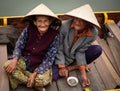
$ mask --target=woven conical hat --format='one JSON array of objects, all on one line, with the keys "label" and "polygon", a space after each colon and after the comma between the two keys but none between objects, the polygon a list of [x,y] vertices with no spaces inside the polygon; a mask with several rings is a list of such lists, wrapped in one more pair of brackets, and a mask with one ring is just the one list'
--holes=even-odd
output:
[{"label": "woven conical hat", "polygon": [[53,17],[58,19],[58,18],[48,7],[43,4],[41,4],[39,5],[32,10],[24,16],[26,17],[34,15],[45,15]]},{"label": "woven conical hat", "polygon": [[67,15],[75,17],[80,18],[89,22],[99,27],[101,26],[99,24],[92,9],[89,4],[85,4],[87,5],[84,5],[78,8],[74,9],[73,10],[66,13],[64,14]]}]

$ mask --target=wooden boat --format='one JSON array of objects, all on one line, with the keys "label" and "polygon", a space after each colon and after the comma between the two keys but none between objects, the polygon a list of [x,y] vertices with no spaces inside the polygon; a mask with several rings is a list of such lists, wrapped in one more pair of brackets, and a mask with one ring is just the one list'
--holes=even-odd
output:
[{"label": "wooden boat", "polygon": [[[61,79],[57,81],[53,81],[51,85],[47,86],[46,85],[47,91],[87,91],[120,91],[120,89],[114,89],[118,83],[119,85],[120,83],[120,29],[118,25],[117,24],[119,20],[120,22],[120,8],[116,9],[115,6],[116,4],[116,7],[120,4],[120,1],[118,0],[118,2],[114,0],[106,1],[112,5],[114,1],[115,5],[112,7],[118,11],[109,11],[95,12],[95,14],[102,28],[100,29],[98,38],[97,39],[93,44],[96,44],[101,45],[101,46],[103,50],[102,54],[94,63],[90,64],[90,65],[92,69],[91,71],[87,73],[91,81],[91,83],[90,87],[84,88],[81,87],[81,80],[78,71],[72,71],[70,74],[70,76],[74,76],[78,78],[79,79],[79,83],[77,86],[71,87],[67,84],[66,79],[67,78],[61,78]],[[36,91],[33,89],[27,88],[23,85],[14,90],[11,90],[9,87],[9,82],[5,72],[2,67],[2,65],[7,59],[7,44],[5,43],[0,43],[0,75],[1,73],[0,82],[0,91]],[[8,21],[11,19],[19,18],[21,18],[24,16],[8,16],[9,14],[7,16],[5,15],[0,17],[0,25],[2,26],[6,26],[11,23]],[[63,16],[61,16],[61,19],[66,19],[69,17]],[[72,0],[67,0],[70,2],[72,2]],[[101,5],[104,4],[105,0],[104,2],[103,1]],[[83,1],[80,1],[76,3],[78,3],[82,2]],[[94,6],[90,1],[89,2],[90,3]],[[67,5],[69,4],[72,5],[69,2]],[[99,3],[101,2],[97,2],[95,3]],[[56,2],[53,0],[52,0],[52,1]],[[87,2],[89,1],[86,0],[84,1],[88,1]],[[59,3],[61,3],[60,0]],[[47,3],[46,3],[46,4],[50,5]],[[82,5],[84,3],[80,4]],[[59,13],[58,15],[60,16]],[[79,0],[75,0],[77,1]],[[77,5],[79,4],[75,4]],[[56,1],[57,3],[57,0]],[[119,1],[119,4],[118,3]]]}]

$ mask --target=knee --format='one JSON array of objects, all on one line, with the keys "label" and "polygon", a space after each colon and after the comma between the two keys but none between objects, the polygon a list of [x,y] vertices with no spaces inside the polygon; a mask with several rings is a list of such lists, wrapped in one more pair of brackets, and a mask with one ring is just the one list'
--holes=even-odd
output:
[{"label": "knee", "polygon": [[97,55],[101,55],[102,53],[102,47],[99,45],[95,45],[95,50],[97,53]]}]

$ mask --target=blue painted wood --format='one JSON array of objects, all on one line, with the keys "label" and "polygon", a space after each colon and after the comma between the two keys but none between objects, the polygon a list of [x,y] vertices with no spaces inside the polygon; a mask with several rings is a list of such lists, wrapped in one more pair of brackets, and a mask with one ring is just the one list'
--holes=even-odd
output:
[{"label": "blue painted wood", "polygon": [[94,11],[112,11],[116,10],[119,11],[120,9],[120,0],[0,0],[0,16],[22,16],[26,14],[32,9],[41,3],[43,3],[51,9],[54,13],[58,14],[68,12],[68,11],[83,5],[88,3],[89,4],[90,4]]}]

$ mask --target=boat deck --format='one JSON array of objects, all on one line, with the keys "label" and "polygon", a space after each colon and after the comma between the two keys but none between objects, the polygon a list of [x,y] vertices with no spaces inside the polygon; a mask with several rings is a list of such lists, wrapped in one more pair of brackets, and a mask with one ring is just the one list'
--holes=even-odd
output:
[{"label": "boat deck", "polygon": [[[85,90],[88,91],[101,91],[109,89],[111,89],[115,88],[117,84],[120,84],[120,50],[120,28],[118,28],[116,24],[112,23],[107,23],[106,26],[109,30],[112,34],[113,32],[114,37],[107,37],[106,40],[98,38],[97,39],[93,44],[101,45],[101,46],[103,50],[102,54],[99,58],[95,60],[95,62],[90,64],[91,68],[91,71],[87,73],[91,81],[90,90]],[[0,44],[0,68],[1,66],[0,71],[2,76],[0,78],[0,91],[36,91],[36,90],[28,88],[27,88],[24,86],[19,86],[17,89],[13,90],[9,89],[9,85],[7,77],[1,65],[2,65],[5,60],[7,60],[6,45],[4,44]],[[46,87],[47,91],[83,91],[82,87],[81,86],[81,81],[80,76],[78,71],[76,70],[77,71],[72,71],[70,74],[70,76],[76,76],[79,80],[79,84],[77,86],[73,87],[71,87],[67,84],[66,79],[67,78],[61,78],[61,79],[57,81],[53,81],[52,84]],[[113,31],[114,30],[116,31]]]}]

